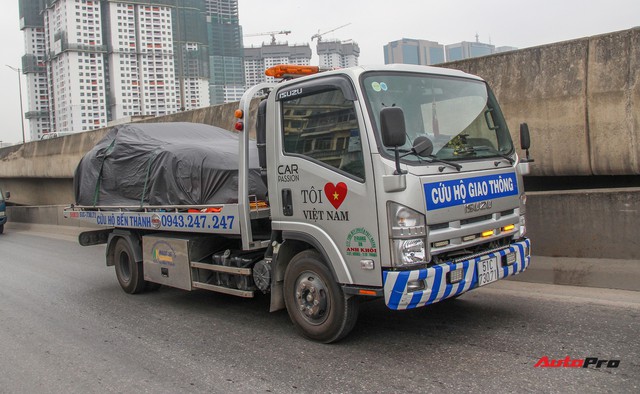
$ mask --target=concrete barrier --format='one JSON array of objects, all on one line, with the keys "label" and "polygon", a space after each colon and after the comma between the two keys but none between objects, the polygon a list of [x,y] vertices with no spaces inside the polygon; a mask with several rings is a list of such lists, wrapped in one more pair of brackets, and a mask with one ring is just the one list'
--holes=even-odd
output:
[{"label": "concrete barrier", "polygon": [[39,225],[45,225],[69,227],[88,228],[99,228],[82,221],[65,218],[63,214],[63,209],[68,205],[48,205],[46,206],[13,206],[7,207],[7,215],[8,223],[17,223]]},{"label": "concrete barrier", "polygon": [[516,141],[520,122],[528,122],[532,133],[532,155],[537,160],[531,175],[543,176],[582,175],[640,175],[640,27],[623,31],[449,63],[443,66],[459,69],[482,77],[492,86],[504,112],[513,137]]},{"label": "concrete barrier", "polygon": [[544,256],[562,257],[620,259],[640,259],[640,242],[638,242],[638,230],[640,226],[640,188],[630,188],[626,189],[607,189],[540,192],[527,192],[527,228],[534,245],[535,254]]}]

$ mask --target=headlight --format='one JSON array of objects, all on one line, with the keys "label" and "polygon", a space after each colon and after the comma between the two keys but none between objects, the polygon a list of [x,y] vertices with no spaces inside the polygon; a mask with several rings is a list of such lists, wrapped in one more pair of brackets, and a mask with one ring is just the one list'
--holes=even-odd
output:
[{"label": "headlight", "polygon": [[403,227],[415,227],[418,223],[419,219],[420,219],[416,212],[409,209],[405,207],[400,207],[396,212],[396,221],[398,226]]},{"label": "headlight", "polygon": [[417,211],[396,203],[390,202],[388,204],[388,219],[390,228],[392,232],[397,231],[402,231],[403,235],[406,235],[406,230],[414,228],[424,228],[425,224],[425,216]]},{"label": "headlight", "polygon": [[425,215],[412,209],[393,202],[388,202],[388,222],[392,253],[391,260],[394,267],[402,267],[419,264],[425,264],[428,259],[426,245],[426,236]]},{"label": "headlight", "polygon": [[0,211],[0,217],[4,217],[5,215],[5,211]]},{"label": "headlight", "polygon": [[424,264],[426,257],[425,241],[422,237],[417,239],[393,240],[393,251],[394,255],[393,262],[395,267],[401,267],[418,264]]}]

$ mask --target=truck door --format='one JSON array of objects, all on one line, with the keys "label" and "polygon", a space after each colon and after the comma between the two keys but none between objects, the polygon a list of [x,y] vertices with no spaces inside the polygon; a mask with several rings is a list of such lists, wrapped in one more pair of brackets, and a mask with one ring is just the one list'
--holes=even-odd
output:
[{"label": "truck door", "polygon": [[[277,190],[277,196],[271,194],[273,227],[289,234],[315,242],[330,263],[339,282],[362,285],[381,286],[379,251],[378,223],[371,157],[364,127],[363,115],[350,80],[345,77],[330,76],[286,86],[275,92],[276,106],[279,110],[274,121],[276,132],[273,156],[277,158],[275,168],[269,169],[270,190]],[[274,197],[280,201],[273,205]]]}]

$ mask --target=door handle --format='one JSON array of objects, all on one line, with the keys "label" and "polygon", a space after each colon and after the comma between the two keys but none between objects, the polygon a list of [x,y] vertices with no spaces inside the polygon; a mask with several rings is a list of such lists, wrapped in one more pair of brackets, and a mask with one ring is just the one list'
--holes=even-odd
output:
[{"label": "door handle", "polygon": [[283,215],[286,216],[291,216],[293,215],[292,194],[291,189],[282,189],[282,203]]}]

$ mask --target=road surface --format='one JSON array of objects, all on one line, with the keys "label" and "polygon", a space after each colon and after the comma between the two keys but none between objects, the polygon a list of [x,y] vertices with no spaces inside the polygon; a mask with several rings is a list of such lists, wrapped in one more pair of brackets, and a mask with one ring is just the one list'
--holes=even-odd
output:
[{"label": "road surface", "polygon": [[[534,284],[503,281],[465,295],[457,300],[406,312],[389,311],[380,300],[364,303],[355,330],[344,340],[334,345],[322,345],[303,339],[295,331],[285,311],[269,313],[267,296],[249,300],[203,291],[193,292],[164,288],[156,292],[132,296],[120,290],[113,268],[104,266],[104,246],[80,247],[74,238],[56,230],[22,230],[8,226],[0,241],[0,393],[99,393],[112,392],[193,393],[386,392],[406,393],[415,392],[640,392],[640,292]],[[535,368],[541,359],[564,360],[567,356],[572,360],[619,360],[618,368]]]}]

